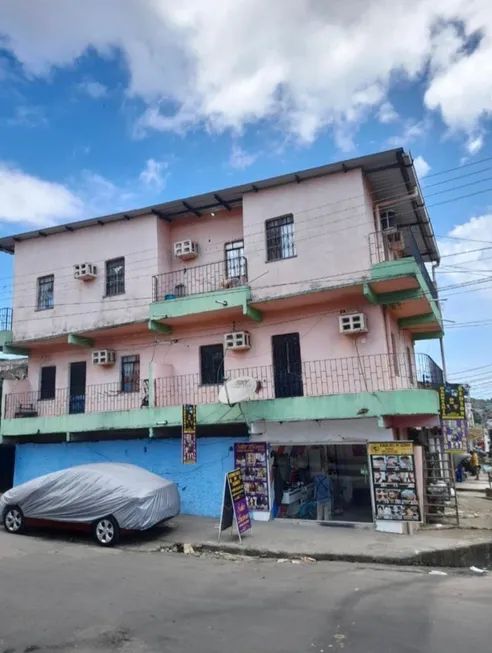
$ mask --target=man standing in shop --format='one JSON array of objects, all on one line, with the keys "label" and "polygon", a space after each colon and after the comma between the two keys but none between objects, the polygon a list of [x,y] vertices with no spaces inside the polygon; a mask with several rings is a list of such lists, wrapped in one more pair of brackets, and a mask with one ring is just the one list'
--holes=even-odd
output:
[{"label": "man standing in shop", "polygon": [[314,476],[315,492],[315,499],[317,503],[317,521],[326,521],[331,520],[332,514],[332,485],[326,468],[322,468],[319,473]]},{"label": "man standing in shop", "polygon": [[470,465],[474,473],[477,480],[481,479],[480,478],[480,470],[481,468],[478,455],[476,451],[472,450],[471,454]]}]

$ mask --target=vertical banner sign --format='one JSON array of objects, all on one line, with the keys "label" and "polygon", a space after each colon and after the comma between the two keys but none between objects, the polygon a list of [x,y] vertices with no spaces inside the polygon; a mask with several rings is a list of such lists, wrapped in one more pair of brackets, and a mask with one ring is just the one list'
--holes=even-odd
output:
[{"label": "vertical banner sign", "polygon": [[235,469],[239,469],[242,475],[248,506],[250,510],[269,512],[269,500],[267,470],[267,443],[254,443],[246,442],[244,443],[235,443],[234,448]]},{"label": "vertical banner sign", "polygon": [[467,420],[447,420],[441,420],[441,425],[445,450],[451,453],[459,453],[466,452],[468,448],[468,424]]},{"label": "vertical banner sign", "polygon": [[226,474],[225,479],[224,491],[218,540],[220,541],[221,532],[226,529],[232,527],[235,518],[238,533],[240,542],[243,534],[252,528],[245,491],[240,470],[235,470]]},{"label": "vertical banner sign", "polygon": [[197,462],[197,448],[196,425],[196,405],[182,405],[182,460],[183,464],[193,464]]},{"label": "vertical banner sign", "polygon": [[440,387],[439,395],[440,401],[440,412],[441,420],[465,420],[466,418],[464,395],[464,387],[457,384],[447,384]]},{"label": "vertical banner sign", "polygon": [[383,443],[369,443],[368,447],[371,463],[371,470],[377,520],[405,522],[420,522],[421,518],[416,485],[413,446],[412,442],[387,442]]}]

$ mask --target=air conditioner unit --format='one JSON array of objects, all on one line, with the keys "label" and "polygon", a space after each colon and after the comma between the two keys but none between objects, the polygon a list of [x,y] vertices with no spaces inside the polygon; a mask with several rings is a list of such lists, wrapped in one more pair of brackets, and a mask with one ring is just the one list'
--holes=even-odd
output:
[{"label": "air conditioner unit", "polygon": [[174,256],[183,260],[188,260],[196,258],[198,255],[198,244],[189,239],[175,242],[173,247],[174,251]]},{"label": "air conditioner unit", "polygon": [[394,230],[389,230],[384,232],[386,237],[389,249],[393,251],[398,252],[404,251],[405,246],[403,233],[396,229]]},{"label": "air conditioner unit", "polygon": [[249,332],[245,331],[238,331],[236,332],[226,333],[224,337],[224,346],[225,350],[236,351],[240,351],[249,350],[251,346],[251,338]]},{"label": "air conditioner unit", "polygon": [[82,263],[74,265],[74,279],[78,279],[86,281],[95,279],[97,276],[97,268],[94,264],[90,263]]},{"label": "air conditioner unit", "polygon": [[107,366],[115,364],[116,360],[116,352],[113,350],[94,350],[92,353],[92,361],[93,365]]},{"label": "air conditioner unit", "polygon": [[361,313],[351,313],[349,314],[344,314],[339,316],[339,329],[341,334],[353,334],[364,333],[368,331],[367,321],[365,314]]}]

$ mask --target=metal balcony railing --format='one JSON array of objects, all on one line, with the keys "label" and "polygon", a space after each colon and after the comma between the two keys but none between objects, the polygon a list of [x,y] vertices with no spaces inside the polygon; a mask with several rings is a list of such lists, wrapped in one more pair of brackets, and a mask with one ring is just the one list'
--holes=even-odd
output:
[{"label": "metal balcony railing", "polygon": [[[411,355],[405,354],[377,354],[356,357],[309,361],[291,365],[287,368],[277,369],[270,365],[225,370],[225,380],[241,377],[251,377],[261,382],[261,388],[255,399],[265,399],[331,395],[419,388],[432,388],[442,384],[442,371],[430,357],[424,354]],[[53,397],[41,398],[40,392],[13,393],[6,396],[5,407],[5,418],[49,417],[70,414],[94,413],[146,409],[149,405],[149,389],[147,380],[141,380],[135,392],[121,392],[121,383],[115,383],[87,386],[85,392],[71,392],[66,388],[55,390]],[[217,402],[219,385],[202,385],[199,373],[158,378],[154,383],[154,402],[156,407],[178,406],[184,404],[207,404]]]},{"label": "metal balcony railing", "polygon": [[230,259],[203,265],[186,267],[173,271],[153,276],[153,301],[171,300],[182,297],[238,287],[246,285],[248,280],[247,269],[247,261],[245,257],[237,257]]},{"label": "metal balcony railing", "polygon": [[433,297],[437,299],[438,295],[436,286],[432,280],[425,263],[421,254],[413,233],[409,227],[398,228],[378,232],[374,232],[369,235],[369,245],[370,249],[371,263],[374,264],[390,261],[396,261],[408,257],[413,257],[416,261]]},{"label": "metal balcony railing", "polygon": [[2,308],[0,311],[0,331],[12,331],[12,326],[13,312],[11,308]]},{"label": "metal balcony railing", "polygon": [[85,391],[71,391],[67,388],[57,388],[52,394],[44,392],[44,396],[38,391],[7,394],[5,400],[5,419],[40,417],[53,417],[70,414],[96,413],[134,410],[147,407],[149,403],[148,380],[142,380],[135,384],[135,392],[121,392],[121,382],[86,386]]}]

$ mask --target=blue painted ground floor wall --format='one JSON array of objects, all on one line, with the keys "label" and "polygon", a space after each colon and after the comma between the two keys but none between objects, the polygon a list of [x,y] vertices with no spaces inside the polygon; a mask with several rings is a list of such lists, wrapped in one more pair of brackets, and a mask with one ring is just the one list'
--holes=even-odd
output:
[{"label": "blue painted ground floor wall", "polygon": [[138,465],[177,483],[181,497],[182,513],[201,516],[219,517],[223,491],[225,473],[232,470],[234,465],[233,444],[248,439],[220,437],[218,438],[198,438],[198,462],[194,465],[183,465],[181,461],[181,439],[124,440],[44,444],[20,444],[16,445],[14,485],[18,485],[41,475],[80,464],[108,461],[129,463]]}]

